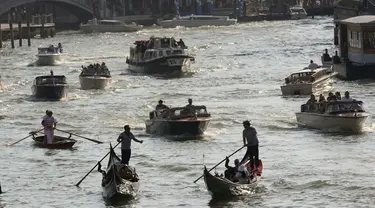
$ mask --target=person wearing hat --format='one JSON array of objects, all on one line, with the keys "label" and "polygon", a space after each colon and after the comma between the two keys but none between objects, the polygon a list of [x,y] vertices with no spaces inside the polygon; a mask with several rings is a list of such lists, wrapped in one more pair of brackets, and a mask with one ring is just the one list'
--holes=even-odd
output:
[{"label": "person wearing hat", "polygon": [[54,129],[56,128],[57,120],[52,116],[53,114],[53,112],[48,110],[46,112],[47,115],[43,117],[43,119],[41,123],[42,124],[44,128],[45,140],[47,144],[51,144],[53,143],[54,133]]},{"label": "person wearing hat", "polygon": [[130,126],[129,125],[125,125],[124,128],[124,132],[122,132],[119,136],[117,140],[117,142],[121,142],[121,153],[122,159],[121,163],[124,164],[129,164],[129,162],[131,155],[131,141],[133,140],[139,143],[143,143],[143,141],[141,140],[136,139],[130,130]]},{"label": "person wearing hat", "polygon": [[250,166],[253,170],[254,166],[254,161],[257,169],[259,166],[259,153],[258,144],[259,142],[257,136],[257,132],[255,128],[251,126],[250,122],[247,120],[243,122],[244,129],[243,132],[243,140],[244,146],[247,146],[247,152],[246,152],[244,157],[241,162],[242,165],[250,156]]},{"label": "person wearing hat", "polygon": [[168,106],[164,105],[162,100],[160,100],[159,99],[158,104],[155,109],[157,110],[168,109]]}]

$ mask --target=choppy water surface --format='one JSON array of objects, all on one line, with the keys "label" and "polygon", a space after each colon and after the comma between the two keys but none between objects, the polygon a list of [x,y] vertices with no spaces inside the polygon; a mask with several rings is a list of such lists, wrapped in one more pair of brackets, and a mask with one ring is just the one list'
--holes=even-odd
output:
[{"label": "choppy water surface", "polygon": [[[294,114],[308,98],[282,98],[279,87],[287,75],[306,66],[311,58],[320,63],[320,54],[326,48],[332,50],[333,31],[332,18],[317,18],[297,21],[261,22],[218,28],[213,27],[194,29],[151,29],[129,34],[122,33],[85,35],[75,32],[59,33],[54,39],[32,40],[32,48],[3,49],[0,56],[1,74],[8,90],[0,93],[1,142],[0,181],[5,192],[0,198],[0,203],[6,207],[107,207],[101,196],[101,174],[95,171],[78,188],[74,186],[108,150],[109,142],[114,143],[124,124],[130,124],[137,138],[144,140],[143,144],[133,143],[133,156],[130,163],[136,167],[141,180],[140,194],[137,199],[115,207],[295,207],[368,207],[375,203],[374,160],[373,150],[374,146],[372,118],[368,121],[366,131],[360,135],[347,135],[331,134],[297,127]],[[202,174],[202,162],[211,167],[241,146],[242,121],[246,119],[250,119],[259,132],[260,146],[260,155],[264,163],[263,179],[255,192],[249,196],[226,199],[214,199],[207,193],[202,179],[195,185],[194,180]],[[127,72],[125,61],[129,46],[137,39],[147,39],[152,35],[182,37],[196,58],[193,74],[180,78],[168,78],[134,75]],[[159,99],[165,100],[167,105],[174,106],[185,105],[190,96],[197,105],[206,105],[214,118],[203,139],[178,141],[173,138],[146,135],[144,121]],[[76,150],[46,150],[33,147],[31,138],[11,147],[5,145],[27,136],[28,132],[39,128],[41,119],[46,109],[52,110],[59,123],[59,128],[92,138],[103,140],[105,144],[98,145],[89,141],[77,138]],[[65,74],[70,85],[68,98],[59,102],[35,102],[30,98],[32,81],[36,76],[48,74],[51,68],[57,74]],[[78,75],[80,66],[105,61],[113,76],[113,84],[105,91],[84,91],[79,89]],[[35,60],[36,46],[61,42],[69,56],[61,65],[53,67],[27,66]],[[375,85],[373,81],[350,82],[335,81],[334,90],[351,92],[353,97],[364,101],[369,112],[375,112],[374,95]],[[244,151],[232,158],[242,158]],[[218,173],[224,170],[224,164],[217,169]]]}]

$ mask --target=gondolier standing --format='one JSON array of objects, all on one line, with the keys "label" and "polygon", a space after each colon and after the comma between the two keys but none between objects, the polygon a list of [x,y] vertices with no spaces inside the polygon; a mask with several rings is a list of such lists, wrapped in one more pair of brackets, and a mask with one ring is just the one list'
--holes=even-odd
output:
[{"label": "gondolier standing", "polygon": [[244,128],[243,133],[243,140],[244,146],[247,146],[247,152],[246,152],[244,157],[241,162],[242,165],[245,161],[246,161],[249,156],[250,158],[250,164],[252,169],[254,169],[254,159],[255,161],[255,165],[258,170],[259,166],[259,153],[258,144],[259,142],[257,136],[257,131],[253,128],[248,120],[244,121],[243,124]]},{"label": "gondolier standing", "polygon": [[52,116],[53,114],[53,112],[48,110],[47,109],[46,114],[43,118],[42,122],[40,123],[42,124],[44,128],[45,140],[47,144],[51,144],[53,143],[54,133],[54,129],[56,128],[57,120]]},{"label": "gondolier standing", "polygon": [[131,134],[129,125],[125,125],[124,128],[124,132],[122,132],[119,136],[117,140],[119,142],[121,142],[121,153],[122,159],[121,163],[124,164],[129,164],[129,162],[131,155],[131,140],[133,140],[140,143],[144,143],[142,142],[144,141],[136,139],[132,133]]}]

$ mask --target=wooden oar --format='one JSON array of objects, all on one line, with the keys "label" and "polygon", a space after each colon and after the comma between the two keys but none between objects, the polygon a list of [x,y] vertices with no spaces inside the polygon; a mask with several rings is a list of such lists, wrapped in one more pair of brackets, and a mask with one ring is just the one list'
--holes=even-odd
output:
[{"label": "wooden oar", "polygon": [[56,130],[66,133],[79,137],[85,139],[99,144],[103,143],[103,142],[96,140],[85,137],[72,133],[62,130],[56,128],[55,130]]},{"label": "wooden oar", "polygon": [[9,145],[10,146],[12,146],[28,138],[34,134],[35,134],[45,129],[41,129],[39,130],[34,132],[30,132],[30,135],[19,140]]},{"label": "wooden oar", "polygon": [[[226,161],[226,158],[220,162],[213,167],[209,170],[207,171],[209,172],[225,161]],[[230,157],[236,153],[241,150],[245,147],[247,146],[243,146],[237,150],[227,157],[229,158]],[[193,182],[196,183],[197,181],[203,177],[203,175],[202,175]]]},{"label": "wooden oar", "polygon": [[[83,180],[96,168],[99,163],[107,157],[110,153],[110,150],[102,159],[98,161],[94,167],[76,184],[77,188]],[[113,148],[113,149],[117,147],[121,142],[120,142],[116,144]]]}]

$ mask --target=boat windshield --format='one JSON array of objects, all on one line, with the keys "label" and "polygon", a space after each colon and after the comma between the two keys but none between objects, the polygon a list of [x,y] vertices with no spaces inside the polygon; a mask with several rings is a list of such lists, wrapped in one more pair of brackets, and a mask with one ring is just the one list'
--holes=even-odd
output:
[{"label": "boat windshield", "polygon": [[34,82],[35,82],[36,85],[57,84],[67,84],[66,79],[66,77],[64,76],[40,76],[42,77],[37,77]]},{"label": "boat windshield", "polygon": [[192,106],[190,107],[182,107],[172,108],[167,110],[157,111],[152,111],[156,113],[153,115],[152,116],[150,112],[150,118],[156,116],[161,116],[165,118],[176,119],[181,119],[194,116],[201,117],[207,117],[211,115],[207,112],[206,106]]}]

